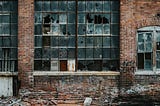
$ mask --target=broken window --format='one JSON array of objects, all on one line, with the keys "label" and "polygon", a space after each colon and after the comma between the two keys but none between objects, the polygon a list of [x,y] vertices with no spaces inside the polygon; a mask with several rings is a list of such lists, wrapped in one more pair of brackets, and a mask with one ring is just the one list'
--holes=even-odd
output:
[{"label": "broken window", "polygon": [[[71,0],[65,1],[58,0],[50,1],[40,0],[36,0],[35,3],[35,60],[37,60],[35,64],[41,63],[41,70],[52,71],[76,71],[80,70],[85,71],[83,70],[94,71],[105,71],[110,70],[114,71],[118,70],[119,64],[118,66],[119,61],[119,1],[110,0],[100,1],[96,0],[82,1]],[[44,59],[46,65],[44,69],[43,63]],[[35,71],[40,69],[35,67]],[[150,50],[149,46],[146,50]],[[107,62],[111,63],[108,66]],[[118,7],[112,7],[117,5]]]},{"label": "broken window", "polygon": [[[160,67],[160,49],[159,45],[160,39],[159,34],[160,36],[160,28],[157,26],[152,26],[150,27],[146,27],[138,29],[137,38],[138,43],[137,46],[137,53],[138,51],[137,60],[137,65],[138,69],[143,70],[152,70],[157,69],[157,71]],[[155,68],[152,67],[157,67]],[[154,46],[155,44],[155,48]]]},{"label": "broken window", "polygon": [[0,71],[7,72],[13,72],[17,71],[17,31],[18,26],[17,23],[17,6],[18,2],[14,0],[9,1],[3,0],[4,1],[0,1],[0,56]]}]

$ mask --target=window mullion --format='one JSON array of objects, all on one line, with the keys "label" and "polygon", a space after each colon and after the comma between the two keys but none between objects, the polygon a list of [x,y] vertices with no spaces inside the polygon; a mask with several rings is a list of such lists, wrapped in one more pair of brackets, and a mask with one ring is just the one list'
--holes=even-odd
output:
[{"label": "window mullion", "polygon": [[156,71],[156,31],[154,29],[153,34],[153,42],[152,40],[153,44],[152,46],[153,48],[153,57],[152,55],[153,61],[152,59],[153,63],[153,71]]},{"label": "window mullion", "polygon": [[75,28],[76,26],[75,31],[75,35],[76,33],[75,38],[76,36],[75,43],[75,71],[77,71],[78,67],[78,0],[76,0],[76,17]]}]

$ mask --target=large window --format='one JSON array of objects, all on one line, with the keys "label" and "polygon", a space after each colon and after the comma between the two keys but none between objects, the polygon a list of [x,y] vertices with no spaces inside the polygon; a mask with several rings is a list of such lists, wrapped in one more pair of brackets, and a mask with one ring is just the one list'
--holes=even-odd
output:
[{"label": "large window", "polygon": [[2,0],[4,1],[0,1],[0,72],[12,72],[17,71],[17,28],[17,1],[15,0]]},{"label": "large window", "polygon": [[79,1],[75,0],[70,0],[66,1],[62,0],[46,0],[44,1],[40,0],[36,0],[35,3],[35,55],[34,68],[35,70],[50,71],[109,71],[113,70],[114,71],[118,70],[119,66],[119,0],[91,0],[86,1],[84,0]]},{"label": "large window", "polygon": [[137,65],[139,70],[149,70],[147,71],[155,70],[159,70],[160,68],[160,27],[156,26],[152,26],[154,27],[145,27],[138,30],[137,39],[138,37],[137,44],[138,42],[137,51],[138,52],[137,59]]}]

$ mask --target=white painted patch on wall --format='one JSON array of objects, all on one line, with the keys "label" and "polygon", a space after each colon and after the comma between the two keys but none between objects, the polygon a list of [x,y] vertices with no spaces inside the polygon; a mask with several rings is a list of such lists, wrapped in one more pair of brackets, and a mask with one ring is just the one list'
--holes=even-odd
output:
[{"label": "white painted patch on wall", "polygon": [[11,77],[0,77],[0,96],[2,96],[2,95],[6,97],[7,96],[13,96],[13,78]]},{"label": "white painted patch on wall", "polygon": [[75,60],[74,59],[72,60],[68,60],[67,65],[68,63],[68,71],[74,72],[75,70]]}]

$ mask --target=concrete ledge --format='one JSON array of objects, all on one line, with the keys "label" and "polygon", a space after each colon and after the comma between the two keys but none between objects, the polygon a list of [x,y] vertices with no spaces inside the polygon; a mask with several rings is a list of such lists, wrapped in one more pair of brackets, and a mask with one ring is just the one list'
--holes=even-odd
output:
[{"label": "concrete ledge", "polygon": [[0,72],[0,77],[9,77],[14,76],[18,76],[18,72]]},{"label": "concrete ledge", "polygon": [[160,75],[160,71],[155,71],[149,70],[151,71],[137,71],[136,70],[135,75]]},{"label": "concrete ledge", "polygon": [[87,75],[85,76],[90,75],[94,75],[107,76],[105,75],[111,76],[115,76],[120,75],[120,72],[110,71],[108,71],[104,72],[106,71],[99,72],[95,71],[81,72],[58,72],[44,71],[35,71],[34,73],[33,71],[33,76],[46,76],[44,75],[51,76],[62,76],[67,75],[65,76],[70,75],[85,75],[83,76]]}]

